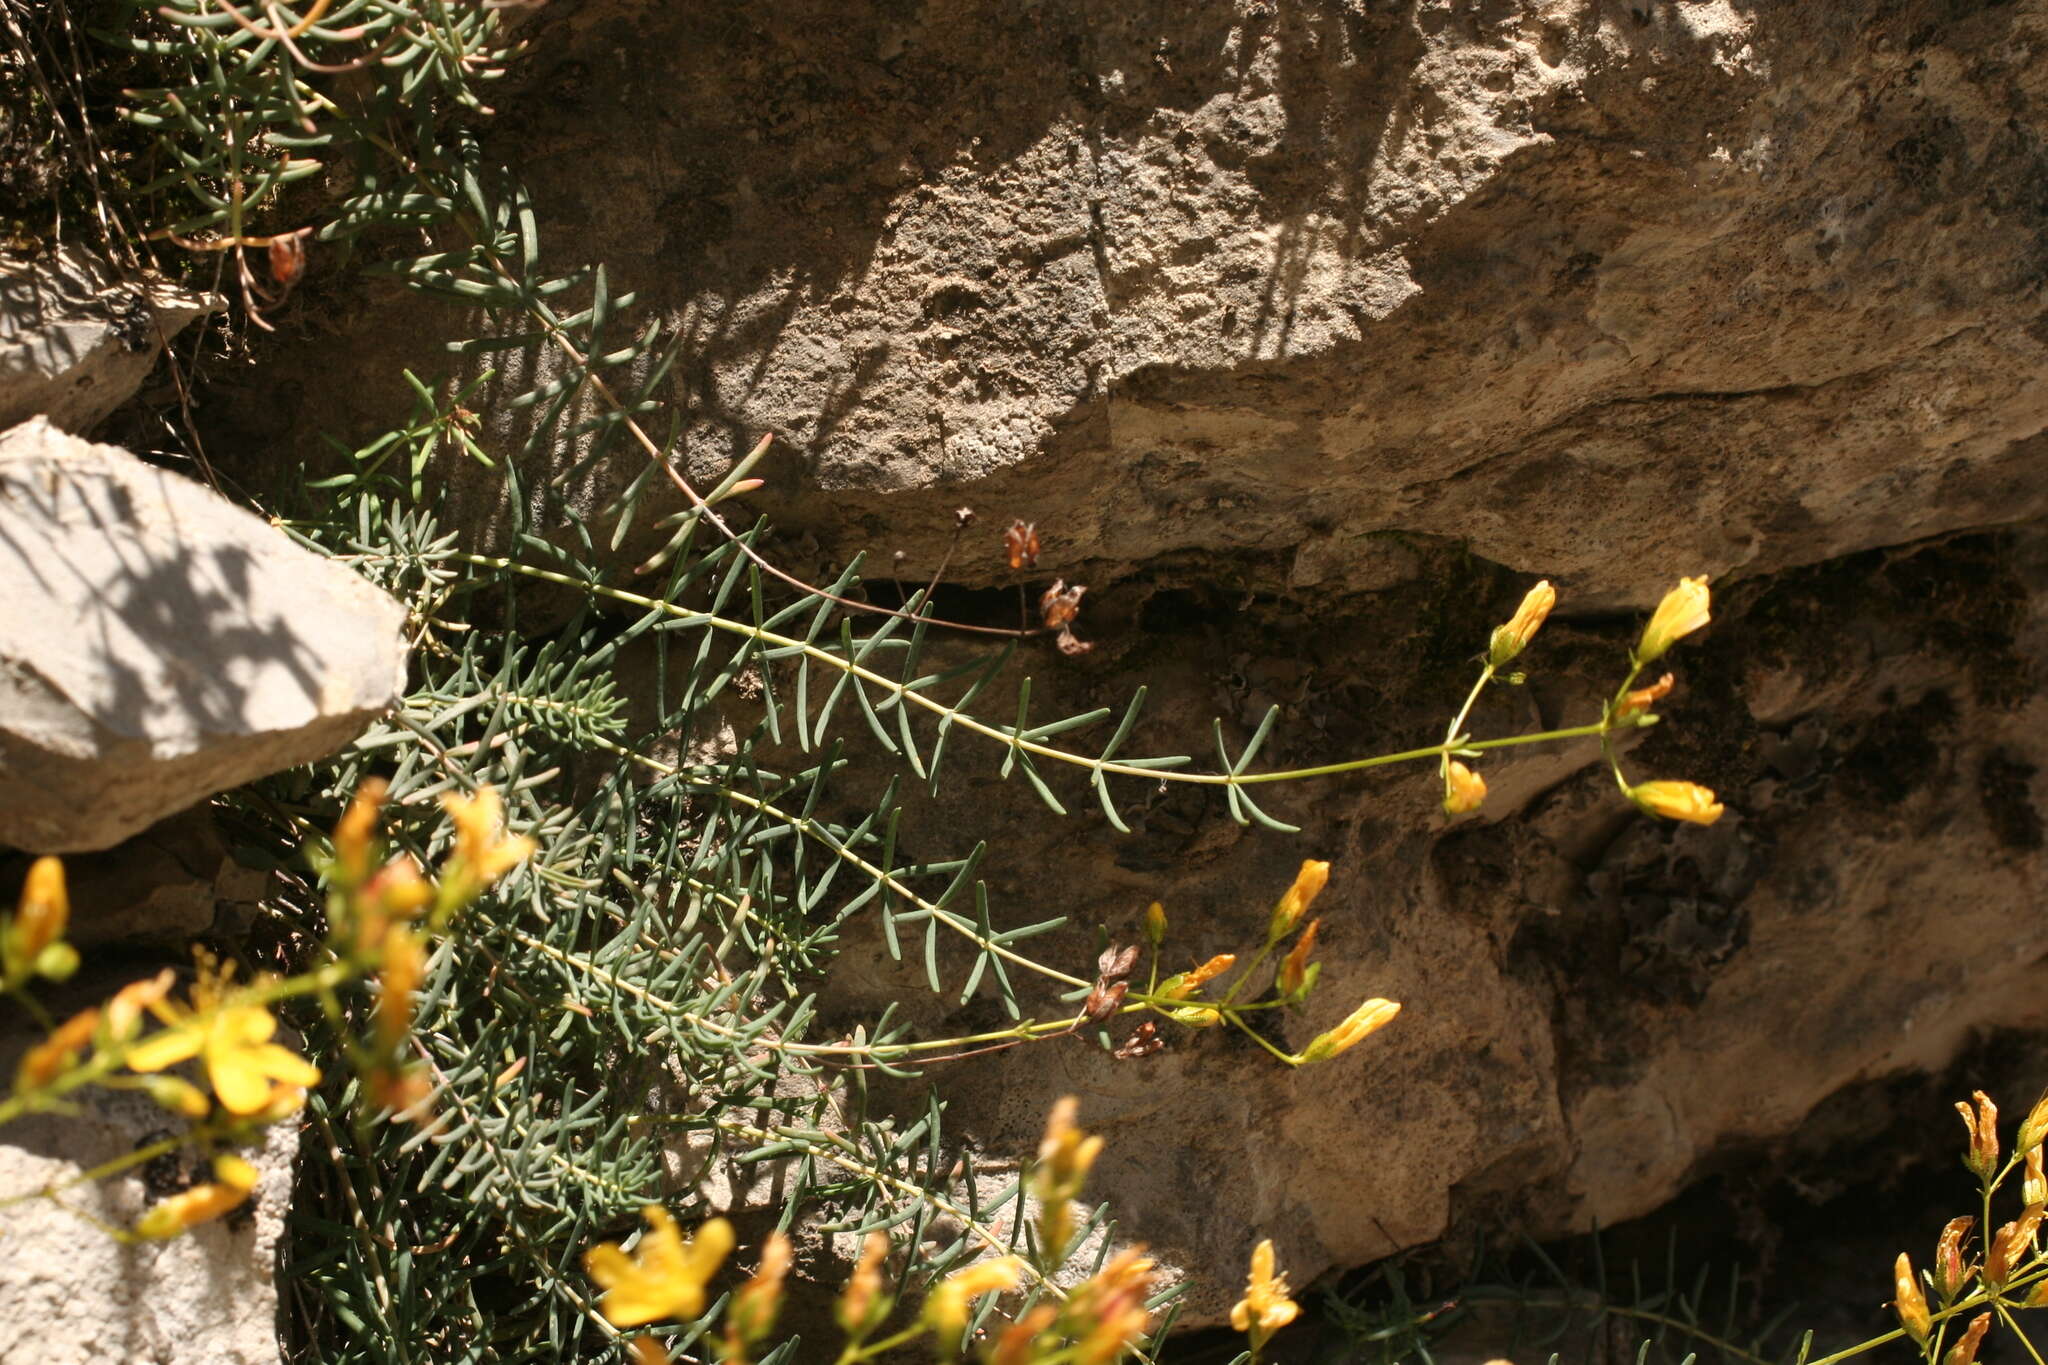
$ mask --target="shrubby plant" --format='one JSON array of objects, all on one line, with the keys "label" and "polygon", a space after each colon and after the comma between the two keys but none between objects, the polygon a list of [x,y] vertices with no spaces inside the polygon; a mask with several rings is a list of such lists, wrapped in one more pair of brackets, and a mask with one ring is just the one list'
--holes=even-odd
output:
[{"label": "shrubby plant", "polygon": [[[126,211],[200,272],[233,261],[245,320],[277,314],[310,265],[360,261],[467,318],[456,380],[411,377],[407,417],[275,495],[278,524],[390,592],[408,608],[416,662],[404,702],[335,759],[228,796],[220,807],[247,856],[276,868],[286,970],[242,976],[210,960],[181,1000],[162,974],[63,1024],[38,1014],[34,981],[69,973],[59,870],[42,863],[0,940],[5,988],[47,1030],[0,1106],[0,1123],[96,1084],[142,1089],[188,1124],[174,1142],[216,1157],[214,1176],[116,1235],[169,1235],[233,1208],[253,1178],[233,1149],[266,1122],[301,1123],[321,1155],[304,1163],[287,1245],[294,1353],[318,1361],[717,1358],[769,1365],[820,1355],[776,1328],[799,1227],[862,1245],[835,1313],[844,1365],[908,1346],[999,1363],[1149,1359],[1173,1309],[1142,1250],[1118,1245],[1108,1207],[1079,1201],[1100,1144],[1060,1105],[1036,1161],[989,1198],[936,1097],[921,1114],[883,1110],[865,1083],[999,1047],[1102,1046],[1134,1065],[1192,1030],[1236,1028],[1285,1066],[1331,1065],[1397,1015],[1399,1003],[1371,998],[1295,1052],[1275,1043],[1258,1016],[1303,1007],[1317,987],[1315,903],[1330,866],[1311,858],[1271,910],[1247,916],[1244,950],[1180,965],[1163,906],[1088,964],[1044,937],[1064,920],[1014,924],[978,875],[988,846],[913,858],[901,794],[912,781],[939,791],[947,760],[976,745],[1061,814],[1080,785],[1121,832],[1120,794],[1165,783],[1218,787],[1237,822],[1293,833],[1256,803],[1257,789],[1404,762],[1436,762],[1451,816],[1483,804],[1485,756],[1518,745],[1597,738],[1626,797],[1657,817],[1711,824],[1723,811],[1711,792],[1681,781],[1626,778],[1615,746],[1672,688],[1638,677],[1710,616],[1706,580],[1686,579],[1658,607],[1602,713],[1574,727],[1484,739],[1466,729],[1476,700],[1524,657],[1558,599],[1545,582],[1475,652],[1477,680],[1438,743],[1281,771],[1254,766],[1279,717],[1274,707],[1235,752],[1219,721],[1210,769],[1185,754],[1126,754],[1145,704],[1034,718],[1030,676],[996,709],[995,686],[1019,655],[1051,668],[1089,647],[1077,634],[1086,588],[1055,578],[1016,630],[941,621],[925,588],[892,609],[864,600],[858,562],[827,583],[804,583],[771,561],[765,524],[734,524],[769,442],[699,488],[681,466],[667,379],[688,341],[595,268],[553,273],[518,175],[482,153],[483,92],[521,53],[504,4],[370,0],[178,0],[97,9],[96,38],[157,79],[126,91],[121,113],[154,149],[122,172]],[[857,916],[944,995],[993,1000],[1008,1022],[967,1036],[916,1037],[890,1012],[844,1032],[820,1027],[814,990]],[[782,1202],[756,1246],[663,1168],[677,1148],[743,1168],[774,1163]],[[443,515],[449,459],[496,479],[510,528],[485,554]],[[1235,1318],[1256,1356],[1297,1311],[1266,1243]],[[480,357],[517,352],[534,386],[499,400],[526,416],[513,449],[477,411]],[[895,777],[865,813],[834,819],[826,795],[850,754],[847,727]],[[646,652],[655,687],[636,722],[618,688],[622,660]],[[928,664],[933,636],[965,630],[989,646],[962,666]],[[1037,572],[1037,530],[1017,521],[1002,538],[1013,571]],[[665,539],[628,573],[615,563],[634,529],[655,524]],[[639,459],[594,507],[564,495]],[[279,1014],[303,1036],[303,1055],[276,1042]]]}]

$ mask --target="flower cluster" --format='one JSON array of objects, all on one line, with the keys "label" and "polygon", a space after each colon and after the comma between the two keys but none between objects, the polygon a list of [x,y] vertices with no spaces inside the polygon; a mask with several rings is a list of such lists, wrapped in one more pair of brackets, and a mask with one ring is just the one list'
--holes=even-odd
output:
[{"label": "flower cluster", "polygon": [[2043,1173],[2043,1139],[2048,1136],[2048,1096],[2038,1101],[2020,1125],[2010,1154],[2000,1148],[1998,1108],[1986,1093],[1977,1090],[1969,1103],[1956,1103],[1967,1132],[1962,1161],[1981,1186],[1981,1205],[1987,1216],[1997,1194],[2016,1173],[2020,1176],[2021,1211],[1990,1234],[1979,1259],[1972,1259],[1969,1243],[1978,1218],[1969,1214],[1950,1219],[1937,1238],[1931,1271],[1917,1274],[1908,1253],[1899,1253],[1893,1267],[1893,1308],[1901,1334],[1916,1344],[1926,1365],[1971,1365],[1996,1319],[2017,1330],[2016,1310],[2048,1307],[2048,1253],[2039,1236],[2048,1214],[2048,1180]]},{"label": "flower cluster", "polygon": [[[1556,732],[1556,737],[1578,733],[1596,733],[1624,795],[1645,813],[1670,820],[1710,826],[1725,810],[1713,791],[1690,782],[1664,779],[1631,784],[1622,773],[1613,740],[1618,731],[1657,723],[1653,707],[1672,693],[1676,679],[1668,672],[1643,688],[1635,685],[1644,668],[1664,656],[1677,641],[1705,627],[1711,620],[1710,594],[1706,577],[1685,578],[1662,598],[1630,654],[1630,669],[1597,725],[1578,731]],[[1483,746],[1474,748],[1463,729],[1476,701],[1490,682],[1521,683],[1526,679],[1522,673],[1504,674],[1500,671],[1522,654],[1557,603],[1557,593],[1547,580],[1529,589],[1512,617],[1492,632],[1480,678],[1448,729],[1439,757],[1443,811],[1454,818],[1478,810],[1489,796],[1485,779],[1469,762],[1479,757]]]},{"label": "flower cluster", "polygon": [[[0,1111],[0,1125],[24,1113],[66,1109],[74,1092],[86,1086],[139,1091],[191,1127],[97,1173],[112,1174],[182,1142],[207,1150],[250,1142],[260,1128],[297,1114],[323,1072],[280,1039],[275,1005],[294,997],[319,996],[332,1003],[341,987],[372,978],[377,986],[367,1039],[344,1042],[370,1102],[397,1110],[422,1103],[428,1087],[406,1060],[414,998],[425,976],[427,936],[532,852],[531,841],[503,833],[501,807],[491,789],[445,801],[455,830],[454,848],[436,885],[407,854],[378,865],[376,844],[383,783],[366,782],[335,828],[331,855],[322,862],[329,883],[329,932],[323,962],[291,977],[261,975],[237,983],[234,965],[200,951],[193,979],[179,998],[176,973],[168,969],[123,987],[103,1004],[77,1012],[24,1052]],[[32,865],[14,914],[0,921],[0,993],[16,995],[41,1016],[28,990],[33,978],[63,979],[78,965],[77,952],[64,940],[69,904],[62,863],[46,857]],[[256,1178],[246,1160],[224,1151],[214,1161],[214,1178],[152,1206],[128,1236],[166,1238],[224,1214],[247,1200]]]}]

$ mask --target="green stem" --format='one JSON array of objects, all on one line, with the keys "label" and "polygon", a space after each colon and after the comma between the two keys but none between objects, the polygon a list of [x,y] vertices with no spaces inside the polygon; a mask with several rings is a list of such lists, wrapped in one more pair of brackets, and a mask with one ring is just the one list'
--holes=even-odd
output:
[{"label": "green stem", "polygon": [[1445,748],[1440,760],[1440,773],[1444,779],[1448,796],[1449,767],[1451,750],[1462,733],[1466,721],[1473,707],[1487,685],[1495,676],[1495,666],[1489,662],[1484,668],[1464,702],[1446,730],[1444,742]]}]

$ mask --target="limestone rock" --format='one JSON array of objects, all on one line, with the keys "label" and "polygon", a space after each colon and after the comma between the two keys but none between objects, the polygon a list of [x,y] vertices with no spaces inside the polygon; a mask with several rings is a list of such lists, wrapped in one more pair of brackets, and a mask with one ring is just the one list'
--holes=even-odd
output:
[{"label": "limestone rock", "polygon": [[214,300],[155,281],[124,281],[107,263],[68,247],[43,260],[0,263],[0,430],[41,414],[66,431],[85,432],[131,396],[148,375],[166,342],[192,321],[219,306]]},{"label": "limestone rock", "polygon": [[[947,572],[960,583],[1002,582],[994,530],[1021,516],[1091,585],[1198,556],[1267,591],[1384,586],[1388,533],[1462,542],[1481,558],[1560,581],[1578,601],[1641,604],[1650,565],[1726,577],[2048,512],[2048,330],[2039,321],[2048,202],[2031,190],[2048,171],[2048,76],[2028,45],[2048,6],[1908,0],[1881,8],[1571,0],[1475,8],[1452,0],[1082,4],[847,10],[832,0],[776,0],[736,20],[694,7],[610,0],[541,16],[549,42],[506,93],[498,137],[532,189],[554,268],[596,261],[689,345],[669,382],[688,462],[705,479],[771,429],[785,442],[756,501],[783,532],[815,536],[822,565],[864,550],[911,581],[936,569],[962,502],[984,517]],[[353,338],[351,366],[332,366],[327,327],[278,364],[302,406],[259,392],[241,406],[283,430],[381,433],[404,411],[402,368],[446,367],[411,295],[371,295],[333,325]],[[624,440],[575,495],[593,510],[646,463]],[[547,381],[555,361],[544,349],[496,367],[486,400]],[[495,519],[494,476],[473,478],[472,530]],[[565,472],[580,452],[561,442],[535,459]]]},{"label": "limestone rock", "polygon": [[290,542],[281,532],[187,479],[152,467],[119,449],[76,440],[39,418],[0,435],[0,580],[10,584],[8,609],[0,614],[0,842],[39,853],[102,849],[209,794],[333,752],[391,704],[404,680],[403,608],[344,567]]},{"label": "limestone rock", "polygon": [[[139,1093],[87,1090],[77,1114],[29,1116],[0,1128],[0,1199],[61,1186],[65,1205],[31,1198],[0,1209],[0,1321],[7,1325],[0,1358],[63,1365],[112,1360],[147,1360],[169,1365],[273,1365],[278,1359],[276,1252],[290,1198],[297,1125],[288,1121],[265,1129],[262,1144],[241,1153],[257,1167],[260,1183],[245,1210],[167,1241],[124,1246],[84,1219],[118,1227],[131,1225],[154,1201],[207,1177],[206,1167],[180,1153],[159,1158],[113,1178],[67,1186],[79,1173],[163,1137],[178,1124]],[[11,1075],[27,1036],[0,1037],[0,1074]],[[108,978],[101,997],[128,978]]]}]

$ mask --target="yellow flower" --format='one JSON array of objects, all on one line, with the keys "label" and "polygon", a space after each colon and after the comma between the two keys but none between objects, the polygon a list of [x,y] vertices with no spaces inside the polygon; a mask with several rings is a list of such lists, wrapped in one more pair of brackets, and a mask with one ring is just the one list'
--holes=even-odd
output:
[{"label": "yellow flower", "polygon": [[257,1171],[245,1159],[231,1155],[221,1155],[214,1160],[216,1182],[199,1184],[152,1207],[138,1222],[134,1230],[137,1236],[148,1239],[162,1239],[176,1236],[196,1224],[217,1218],[245,1202],[257,1183]]},{"label": "yellow flower", "polygon": [[2038,1144],[2025,1151],[2022,1190],[2022,1203],[2029,1206],[2048,1204],[2048,1171],[2044,1171],[2042,1147]]},{"label": "yellow flower", "polygon": [[1375,997],[1365,1002],[1337,1026],[1313,1040],[1297,1059],[1297,1065],[1327,1060],[1343,1052],[1392,1021],[1402,1008],[1399,1003]]},{"label": "yellow flower", "polygon": [[1724,812],[1724,808],[1710,789],[1690,782],[1666,780],[1639,783],[1627,791],[1630,799],[1647,812],[1663,818],[1705,825],[1714,824]]},{"label": "yellow flower", "polygon": [[457,835],[454,862],[476,879],[477,886],[488,886],[532,854],[535,842],[524,836],[508,836],[502,833],[502,801],[493,787],[485,785],[472,797],[445,792],[441,803],[456,826]]},{"label": "yellow flower", "polygon": [[279,1087],[300,1088],[319,1083],[321,1073],[312,1064],[286,1048],[270,1041],[278,1025],[264,1005],[232,1003],[225,997],[226,972],[205,972],[192,989],[193,1009],[156,1002],[150,1009],[169,1026],[136,1045],[128,1054],[127,1065],[138,1073],[156,1072],[196,1056],[202,1057],[213,1092],[227,1111],[244,1118],[267,1111],[278,1098]]},{"label": "yellow flower", "polygon": [[1901,1324],[1916,1342],[1925,1342],[1931,1327],[1931,1319],[1925,1297],[1906,1253],[1899,1253],[1895,1263],[1895,1293],[1893,1305]]},{"label": "yellow flower", "polygon": [[144,1086],[151,1099],[168,1111],[194,1119],[204,1118],[210,1110],[210,1102],[202,1090],[179,1077],[164,1075],[156,1075],[148,1078]]},{"label": "yellow flower", "polygon": [[1457,760],[1450,760],[1446,769],[1446,793],[1442,804],[1446,815],[1455,816],[1478,809],[1483,803],[1487,794],[1486,784],[1481,776]]},{"label": "yellow flower", "polygon": [[1274,1244],[1269,1239],[1261,1242],[1253,1252],[1245,1297],[1232,1307],[1230,1318],[1233,1330],[1250,1335],[1255,1355],[1261,1349],[1269,1336],[1292,1322],[1298,1314],[1298,1306],[1289,1296],[1289,1289],[1284,1275],[1276,1274]]},{"label": "yellow flower", "polygon": [[602,1243],[585,1254],[585,1269],[606,1292],[599,1308],[616,1327],[633,1327],[664,1318],[694,1318],[704,1310],[705,1286],[735,1245],[733,1228],[724,1218],[713,1218],[701,1225],[691,1239],[685,1242],[667,1209],[651,1204],[642,1211],[650,1226],[630,1256],[616,1243]]},{"label": "yellow flower", "polygon": [[1144,932],[1147,939],[1155,949],[1159,947],[1165,937],[1167,928],[1167,918],[1161,904],[1155,901],[1147,909],[1144,919]]},{"label": "yellow flower", "polygon": [[1682,578],[1678,586],[1668,592],[1657,607],[1641,638],[1634,656],[1637,664],[1646,664],[1660,657],[1679,639],[1707,625],[1710,620],[1710,596],[1707,577]]},{"label": "yellow flower", "polygon": [[1328,861],[1304,860],[1293,883],[1277,905],[1269,923],[1267,946],[1272,946],[1292,930],[1327,884],[1330,866]]},{"label": "yellow flower", "polygon": [[1488,662],[1491,667],[1499,669],[1520,654],[1550,613],[1556,602],[1556,593],[1546,579],[1529,589],[1510,621],[1494,630],[1490,639]]},{"label": "yellow flower", "polygon": [[949,1276],[932,1290],[924,1309],[924,1320],[933,1327],[947,1347],[956,1349],[966,1328],[969,1302],[987,1293],[1015,1289],[1026,1266],[1021,1258],[1012,1255],[977,1263]]}]

